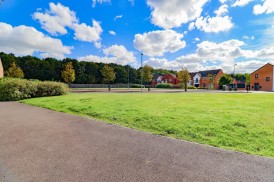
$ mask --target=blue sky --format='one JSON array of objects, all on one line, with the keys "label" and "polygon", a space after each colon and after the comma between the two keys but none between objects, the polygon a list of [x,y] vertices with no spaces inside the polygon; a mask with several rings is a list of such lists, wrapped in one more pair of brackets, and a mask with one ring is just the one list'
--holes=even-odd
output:
[{"label": "blue sky", "polygon": [[110,63],[127,64],[136,67],[140,66],[140,53],[144,53],[143,62],[154,67],[178,70],[185,67],[192,71],[220,68],[227,72],[231,72],[236,63],[236,72],[248,73],[269,62],[274,63],[274,0],[175,0],[171,1],[161,0],[87,0],[77,1],[73,0],[67,1],[63,0],[55,1],[41,1],[27,0],[23,1],[5,0],[0,7],[0,51],[20,56],[27,55],[33,55],[39,57],[54,57],[61,59],[66,57],[75,58],[81,61],[89,61]]}]

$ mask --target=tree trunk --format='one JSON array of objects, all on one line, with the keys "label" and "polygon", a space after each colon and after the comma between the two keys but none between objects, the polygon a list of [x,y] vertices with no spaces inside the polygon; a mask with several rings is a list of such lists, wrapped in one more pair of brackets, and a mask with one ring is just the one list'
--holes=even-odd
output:
[{"label": "tree trunk", "polygon": [[148,91],[150,91],[150,85],[148,83]]},{"label": "tree trunk", "polygon": [[184,84],[185,88],[185,92],[187,92],[187,83]]},{"label": "tree trunk", "polygon": [[110,84],[108,82],[108,91],[111,91]]}]

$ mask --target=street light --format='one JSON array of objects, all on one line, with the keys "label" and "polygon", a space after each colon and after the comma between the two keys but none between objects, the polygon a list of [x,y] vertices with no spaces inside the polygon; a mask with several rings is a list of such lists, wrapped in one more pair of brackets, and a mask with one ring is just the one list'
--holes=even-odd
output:
[{"label": "street light", "polygon": [[141,94],[142,92],[143,80],[142,71],[142,67],[143,57],[143,53],[141,53]]},{"label": "street light", "polygon": [[[235,78],[236,82],[236,88],[237,86],[237,80],[235,76],[235,66],[238,64],[234,64],[233,77]],[[235,86],[234,87],[235,89]]]},{"label": "street light", "polygon": [[129,80],[130,67],[131,66],[127,65],[128,69],[128,91],[130,86],[129,87],[129,82],[130,78]]}]

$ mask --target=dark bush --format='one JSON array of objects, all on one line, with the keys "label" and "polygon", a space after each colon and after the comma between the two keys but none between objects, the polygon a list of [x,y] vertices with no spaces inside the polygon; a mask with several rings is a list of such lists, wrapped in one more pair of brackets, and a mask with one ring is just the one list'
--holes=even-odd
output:
[{"label": "dark bush", "polygon": [[141,88],[141,87],[145,88],[145,86],[140,84],[133,84],[129,87],[134,88]]},{"label": "dark bush", "polygon": [[173,88],[173,85],[168,83],[163,83],[162,84],[158,84],[157,83],[156,88]]},{"label": "dark bush", "polygon": [[14,101],[31,98],[35,97],[48,96],[62,95],[67,93],[68,92],[68,88],[65,84],[56,82],[49,82],[31,81],[24,79],[9,78],[5,78],[0,80],[0,101]]}]

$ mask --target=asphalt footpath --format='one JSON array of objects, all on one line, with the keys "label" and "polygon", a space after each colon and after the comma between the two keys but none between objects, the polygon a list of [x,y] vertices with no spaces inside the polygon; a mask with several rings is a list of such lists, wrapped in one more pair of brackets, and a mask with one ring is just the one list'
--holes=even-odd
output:
[{"label": "asphalt footpath", "polygon": [[172,139],[109,124],[63,113],[52,111],[15,102],[0,102],[0,182],[56,181],[77,182],[87,181],[102,182],[142,182],[149,181],[162,182],[183,181],[213,181],[220,182],[231,181],[255,182],[259,181],[274,182],[274,159],[225,150],[198,144]]}]

